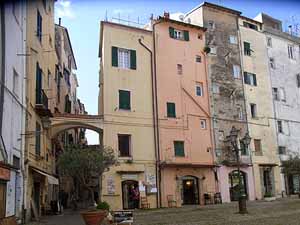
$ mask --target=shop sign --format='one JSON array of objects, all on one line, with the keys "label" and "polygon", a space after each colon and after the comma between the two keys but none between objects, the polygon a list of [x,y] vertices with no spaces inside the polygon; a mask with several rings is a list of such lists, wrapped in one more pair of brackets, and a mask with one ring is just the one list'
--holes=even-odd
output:
[{"label": "shop sign", "polygon": [[136,174],[123,174],[121,178],[124,180],[138,180],[138,175]]}]

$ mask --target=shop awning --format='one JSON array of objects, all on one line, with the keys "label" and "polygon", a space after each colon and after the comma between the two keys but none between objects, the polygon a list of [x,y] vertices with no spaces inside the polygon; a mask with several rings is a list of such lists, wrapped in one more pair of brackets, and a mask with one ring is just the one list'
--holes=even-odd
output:
[{"label": "shop awning", "polygon": [[33,169],[34,171],[42,175],[46,176],[47,179],[49,184],[57,185],[59,184],[59,180],[56,178],[55,177],[43,172],[36,169]]}]

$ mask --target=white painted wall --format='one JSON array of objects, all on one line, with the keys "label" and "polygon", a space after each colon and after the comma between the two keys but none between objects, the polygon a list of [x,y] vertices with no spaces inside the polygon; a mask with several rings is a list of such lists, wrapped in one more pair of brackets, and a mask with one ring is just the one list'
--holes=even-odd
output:
[{"label": "white painted wall", "polygon": [[[2,132],[5,147],[8,154],[8,163],[12,165],[14,156],[19,157],[21,166],[22,164],[24,148],[24,138],[25,122],[25,66],[25,45],[24,41],[26,36],[25,31],[26,31],[25,20],[25,7],[24,3],[14,3],[14,8],[12,2],[7,2],[5,5],[5,39],[6,43],[5,62],[5,74],[6,78],[5,82],[3,119]],[[13,216],[11,215],[21,216],[21,212],[23,189],[23,177],[21,171],[11,171],[11,179],[7,186],[6,216]],[[13,85],[14,69],[18,75],[15,92],[13,89]]]}]

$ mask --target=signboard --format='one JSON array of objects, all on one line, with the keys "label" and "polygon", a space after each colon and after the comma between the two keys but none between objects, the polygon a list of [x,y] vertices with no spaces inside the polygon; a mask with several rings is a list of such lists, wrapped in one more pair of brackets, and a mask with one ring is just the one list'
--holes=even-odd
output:
[{"label": "signboard", "polygon": [[121,178],[124,180],[138,180],[138,175],[136,174],[123,174]]},{"label": "signboard", "polygon": [[121,211],[114,211],[113,214],[114,218],[114,222],[118,224],[129,224],[133,223],[133,212],[131,211],[127,211],[123,210]]},{"label": "signboard", "polygon": [[113,178],[113,176],[112,178],[111,176],[107,178],[107,193],[110,194],[115,194],[115,182]]},{"label": "signboard", "polygon": [[4,168],[0,166],[0,179],[9,181],[10,179],[10,170],[6,168]]}]

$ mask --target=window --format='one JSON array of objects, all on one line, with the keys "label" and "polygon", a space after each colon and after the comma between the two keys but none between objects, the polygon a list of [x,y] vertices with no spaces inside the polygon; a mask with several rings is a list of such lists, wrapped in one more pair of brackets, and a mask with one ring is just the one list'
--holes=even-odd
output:
[{"label": "window", "polygon": [[250,43],[248,42],[244,42],[244,55],[251,56],[251,52]]},{"label": "window", "polygon": [[169,34],[171,38],[180,40],[189,41],[189,31],[183,30],[174,29],[173,27],[169,27]]},{"label": "window", "polygon": [[237,44],[237,37],[234,35],[230,35],[229,38],[229,42],[232,44]]},{"label": "window", "polygon": [[294,49],[292,45],[288,45],[288,56],[290,59],[294,59]]},{"label": "window", "polygon": [[206,120],[202,119],[200,121],[201,129],[206,129]]},{"label": "window", "polygon": [[202,63],[201,62],[201,56],[197,55],[196,58],[196,62]]},{"label": "window", "polygon": [[182,141],[174,141],[174,146],[175,156],[183,157],[185,156],[184,149],[184,142]]},{"label": "window", "polygon": [[181,74],[182,76],[183,70],[182,64],[177,64],[177,72],[180,76]]},{"label": "window", "polygon": [[254,139],[254,145],[255,155],[258,156],[262,156],[262,152],[261,141],[260,139]]},{"label": "window", "polygon": [[39,11],[37,9],[37,36],[40,42],[42,41],[42,17]]},{"label": "window", "polygon": [[167,117],[174,118],[176,118],[176,112],[175,103],[167,102]]},{"label": "window", "polygon": [[297,74],[296,77],[297,83],[297,87],[300,88],[300,74]]},{"label": "window", "polygon": [[245,84],[251,85],[253,86],[257,86],[256,74],[248,73],[249,72],[244,72],[244,80]]},{"label": "window", "polygon": [[213,83],[212,88],[214,90],[212,90],[214,94],[219,94],[220,92],[219,84]]},{"label": "window", "polygon": [[119,90],[119,109],[128,110],[132,109],[131,108],[130,97],[130,91],[123,90]]},{"label": "window", "polygon": [[125,49],[112,46],[112,65],[113,67],[117,67],[125,69],[131,69],[136,70],[136,51],[134,50]]},{"label": "window", "polygon": [[283,126],[282,121],[278,120],[277,123],[278,133],[283,133]]},{"label": "window", "polygon": [[13,69],[13,93],[17,96],[19,96],[19,76],[17,72],[16,73],[15,69]]},{"label": "window", "polygon": [[286,100],[286,98],[285,89],[281,87],[280,89],[279,87],[279,94],[280,100],[285,102]]},{"label": "window", "polygon": [[197,83],[196,88],[196,95],[199,96],[203,96],[203,84],[201,83]]},{"label": "window", "polygon": [[272,38],[271,37],[267,37],[267,45],[268,47],[272,47]]},{"label": "window", "polygon": [[240,142],[241,155],[245,155],[243,156],[248,155],[248,150],[246,145],[241,141]]},{"label": "window", "polygon": [[36,123],[35,138],[35,154],[38,156],[40,156],[41,152],[41,126],[37,121]]},{"label": "window", "polygon": [[51,87],[50,88],[51,84],[51,73],[49,69],[48,71],[48,75],[47,80],[49,90]]},{"label": "window", "polygon": [[215,29],[215,25],[214,21],[209,21],[208,24],[208,29],[213,30]]},{"label": "window", "polygon": [[202,34],[198,34],[198,39],[202,40],[203,38]]},{"label": "window", "polygon": [[240,66],[236,65],[233,65],[233,76],[235,79],[239,79],[240,77]]},{"label": "window", "polygon": [[244,27],[246,27],[254,30],[258,30],[258,29],[257,25],[252,24],[244,21],[243,23]]},{"label": "window", "polygon": [[239,120],[243,120],[243,111],[241,106],[238,106],[237,109],[237,115]]},{"label": "window", "polygon": [[273,99],[277,101],[279,100],[279,97],[278,88],[272,88],[273,95]]},{"label": "window", "polygon": [[210,52],[208,53],[213,54],[217,54],[217,52],[216,47],[210,47]]},{"label": "window", "polygon": [[219,130],[218,135],[219,133],[219,137],[218,140],[223,141],[225,138],[225,134],[223,130]]},{"label": "window", "polygon": [[130,157],[131,155],[130,147],[131,143],[131,136],[126,134],[118,134],[118,144],[119,156],[122,157]]},{"label": "window", "polygon": [[275,69],[275,62],[274,58],[269,58],[270,67],[273,69]]},{"label": "window", "polygon": [[278,146],[278,154],[282,155],[286,155],[286,147],[284,146]]},{"label": "window", "polygon": [[13,166],[19,169],[20,169],[20,158],[14,155],[13,156]]},{"label": "window", "polygon": [[252,118],[256,118],[257,116],[257,108],[256,104],[251,103],[250,106],[251,112],[251,116]]}]

